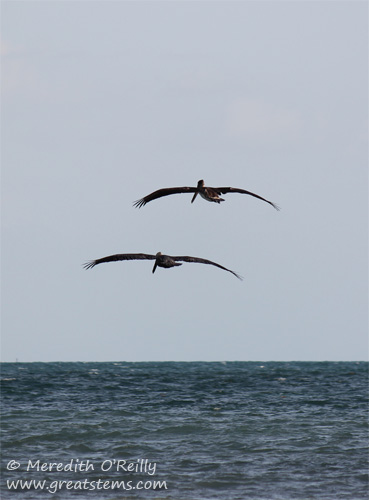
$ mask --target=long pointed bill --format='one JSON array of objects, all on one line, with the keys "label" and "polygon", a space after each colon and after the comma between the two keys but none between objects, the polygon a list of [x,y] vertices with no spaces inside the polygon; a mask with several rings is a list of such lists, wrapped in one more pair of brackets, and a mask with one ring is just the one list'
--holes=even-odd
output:
[{"label": "long pointed bill", "polygon": [[198,192],[195,192],[195,193],[191,201],[191,203],[193,203],[195,199],[198,194]]},{"label": "long pointed bill", "polygon": [[154,268],[153,266],[152,273],[156,272],[155,271],[157,266],[157,261],[155,261]]}]

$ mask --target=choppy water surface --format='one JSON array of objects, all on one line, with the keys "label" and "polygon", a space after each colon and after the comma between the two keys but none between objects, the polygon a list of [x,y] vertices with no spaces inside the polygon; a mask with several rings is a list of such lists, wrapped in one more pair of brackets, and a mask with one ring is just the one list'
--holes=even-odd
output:
[{"label": "choppy water surface", "polygon": [[2,363],[2,498],[107,499],[146,498],[153,499],[328,499],[368,499],[368,363],[266,363],[244,362],[216,363],[118,363]]}]

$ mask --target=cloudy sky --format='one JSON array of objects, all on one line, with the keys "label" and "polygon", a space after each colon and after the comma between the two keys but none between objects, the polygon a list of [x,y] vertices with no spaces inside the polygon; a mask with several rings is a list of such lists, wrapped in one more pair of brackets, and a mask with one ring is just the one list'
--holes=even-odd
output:
[{"label": "cloudy sky", "polygon": [[[368,358],[367,319],[368,287],[368,141],[368,2],[296,1],[6,1],[2,1],[2,136],[2,361],[286,360],[363,360]],[[184,194],[159,199],[137,210],[132,202],[161,187],[196,185],[200,178],[209,186],[230,186],[248,189],[280,205],[281,212],[252,197],[230,193],[219,206]],[[107,263],[86,272],[83,262],[119,252],[168,253],[208,258],[243,275],[244,281],[212,266],[188,264],[169,270],[159,269],[152,275],[152,261]]]}]

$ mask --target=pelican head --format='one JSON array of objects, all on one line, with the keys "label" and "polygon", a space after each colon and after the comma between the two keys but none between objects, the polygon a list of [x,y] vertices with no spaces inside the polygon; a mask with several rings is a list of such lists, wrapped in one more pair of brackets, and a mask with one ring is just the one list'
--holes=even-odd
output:
[{"label": "pelican head", "polygon": [[157,252],[155,256],[156,258],[153,269],[152,268],[152,273],[154,273],[156,269],[157,265],[157,260],[160,256],[164,255],[160,252]]},{"label": "pelican head", "polygon": [[[197,184],[197,189],[199,190],[204,187],[204,180],[199,180]],[[196,191],[191,201],[191,203],[193,203],[196,197],[199,192],[200,191]]]}]

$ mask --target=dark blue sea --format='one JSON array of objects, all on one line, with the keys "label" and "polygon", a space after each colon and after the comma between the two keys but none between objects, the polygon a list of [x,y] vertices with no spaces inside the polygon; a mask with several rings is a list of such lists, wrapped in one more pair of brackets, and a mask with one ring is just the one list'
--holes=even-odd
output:
[{"label": "dark blue sea", "polygon": [[181,362],[143,363],[111,362],[107,363],[2,363],[1,368],[2,400],[2,426],[1,499],[46,499],[112,500],[137,498],[185,500],[302,499],[368,499],[368,362]]}]

